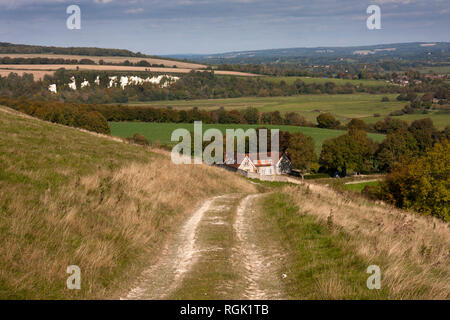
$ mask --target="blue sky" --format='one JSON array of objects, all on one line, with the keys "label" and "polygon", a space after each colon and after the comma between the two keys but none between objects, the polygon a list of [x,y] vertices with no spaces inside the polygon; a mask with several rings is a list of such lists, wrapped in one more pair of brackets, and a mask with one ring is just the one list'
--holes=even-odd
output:
[{"label": "blue sky", "polygon": [[[150,54],[213,53],[262,49],[296,47],[341,46],[420,41],[450,41],[450,0],[280,0],[276,1],[260,0],[86,0],[79,1],[51,0],[0,0],[0,41],[17,43],[64,46],[91,46],[128,49]],[[368,30],[366,26],[367,7],[372,4],[381,6],[382,30]],[[81,30],[67,30],[66,25],[66,9],[71,3],[81,7]]]}]

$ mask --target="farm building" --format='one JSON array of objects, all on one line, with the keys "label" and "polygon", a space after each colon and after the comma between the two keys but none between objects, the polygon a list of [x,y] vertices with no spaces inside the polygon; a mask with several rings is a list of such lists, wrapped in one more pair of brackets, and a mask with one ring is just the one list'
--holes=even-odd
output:
[{"label": "farm building", "polygon": [[[291,163],[288,157],[284,154],[280,154],[274,158],[269,151],[266,157],[261,155],[260,153],[252,154],[247,153],[242,157],[235,156],[234,158],[230,159],[225,156],[225,166],[234,171],[237,171],[244,174],[248,176],[270,176],[277,175],[286,174],[290,173],[292,168]],[[237,160],[241,158],[243,159],[241,161]]]}]

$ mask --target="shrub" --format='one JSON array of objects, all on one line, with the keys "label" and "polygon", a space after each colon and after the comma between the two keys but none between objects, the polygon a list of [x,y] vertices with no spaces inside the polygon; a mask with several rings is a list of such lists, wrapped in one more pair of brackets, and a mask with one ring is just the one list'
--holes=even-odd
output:
[{"label": "shrub", "polygon": [[140,134],[137,133],[133,135],[132,141],[137,144],[145,146],[149,146],[150,144],[150,143],[145,137]]},{"label": "shrub", "polygon": [[91,131],[104,134],[110,134],[110,128],[106,120],[103,115],[96,111],[81,112],[76,115],[74,123],[76,127],[82,128]]},{"label": "shrub", "polygon": [[321,113],[317,118],[318,127],[321,128],[335,128],[339,126],[340,122],[337,120],[336,120],[334,116],[328,113]]},{"label": "shrub", "polygon": [[371,200],[379,200],[381,197],[380,188],[376,186],[372,186],[368,185],[362,189],[361,194],[365,197]]}]

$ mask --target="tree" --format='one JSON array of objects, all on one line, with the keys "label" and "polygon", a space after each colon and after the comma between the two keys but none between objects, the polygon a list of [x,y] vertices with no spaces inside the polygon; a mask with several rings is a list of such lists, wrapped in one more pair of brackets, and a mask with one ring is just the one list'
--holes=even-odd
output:
[{"label": "tree", "polygon": [[376,156],[380,170],[385,171],[391,171],[402,159],[412,157],[417,153],[418,149],[417,142],[414,137],[407,129],[402,129],[397,131],[393,131],[388,134],[386,138],[381,144],[377,152]]},{"label": "tree", "polygon": [[249,125],[250,124],[257,124],[259,121],[259,111],[255,108],[251,107],[247,107],[243,112],[243,117]]},{"label": "tree", "polygon": [[439,133],[434,126],[432,121],[429,117],[424,119],[416,120],[411,123],[409,130],[412,134],[416,140],[419,151],[423,153],[428,149],[433,147],[434,142],[438,141]]},{"label": "tree", "polygon": [[366,131],[367,129],[367,125],[363,120],[357,119],[352,119],[348,124],[347,126],[348,130],[359,130]]},{"label": "tree", "polygon": [[395,119],[388,117],[387,116],[384,120],[376,122],[374,126],[373,127],[377,132],[382,133],[388,133],[392,131],[403,129],[407,129],[409,124],[405,121],[399,119]]},{"label": "tree", "polygon": [[407,158],[397,166],[393,172],[388,175],[381,185],[382,191],[382,197],[386,200],[401,208],[411,208],[425,215],[430,215],[435,216],[446,221],[450,221],[450,145],[449,141],[445,141],[441,144],[437,144],[423,156],[412,160]]},{"label": "tree", "polygon": [[289,141],[289,146],[286,152],[289,157],[294,168],[300,170],[303,179],[305,173],[309,171],[311,167],[311,165],[317,162],[317,156],[315,150],[315,146],[313,138],[309,136],[307,136],[300,132],[295,132],[297,133],[292,134]]},{"label": "tree", "polygon": [[338,125],[339,127],[340,122],[335,119],[331,114],[327,113],[321,113],[317,118],[318,127],[323,128],[336,128]]},{"label": "tree", "polygon": [[444,130],[442,135],[444,139],[450,140],[450,126],[446,126],[446,128]]},{"label": "tree", "polygon": [[285,116],[285,124],[289,125],[298,126],[307,126],[308,124],[308,123],[304,117],[299,114],[295,112],[287,112]]},{"label": "tree", "polygon": [[325,140],[323,144],[319,163],[327,170],[333,172],[339,171],[346,175],[347,171],[350,170],[358,172],[367,172],[373,169],[374,154],[378,145],[367,137],[367,133],[359,130],[353,130],[355,131],[350,131],[346,134],[335,138]]}]

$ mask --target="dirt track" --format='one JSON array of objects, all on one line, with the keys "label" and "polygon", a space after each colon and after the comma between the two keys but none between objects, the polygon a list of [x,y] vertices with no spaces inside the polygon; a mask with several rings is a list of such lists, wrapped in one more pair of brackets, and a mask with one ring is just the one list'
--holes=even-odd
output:
[{"label": "dirt track", "polygon": [[244,197],[232,194],[212,198],[204,202],[189,218],[172,239],[168,241],[163,253],[155,264],[149,267],[138,279],[134,287],[122,299],[198,299],[210,298],[237,299],[279,299],[283,298],[282,278],[277,266],[280,262],[282,254],[278,248],[260,244],[258,231],[254,226],[258,218],[255,204],[262,195],[251,195]]}]

